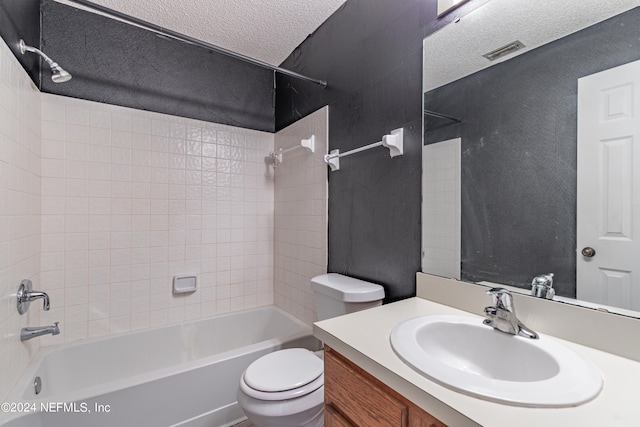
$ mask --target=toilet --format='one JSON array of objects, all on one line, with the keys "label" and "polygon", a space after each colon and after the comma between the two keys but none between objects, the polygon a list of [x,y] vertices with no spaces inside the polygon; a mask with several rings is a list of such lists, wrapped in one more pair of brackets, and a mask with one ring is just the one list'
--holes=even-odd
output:
[{"label": "toilet", "polygon": [[[324,425],[323,409],[324,397],[324,382],[322,353],[316,354],[304,348],[295,348],[276,351],[266,355],[253,362],[242,375],[237,395],[238,403],[248,418],[257,427],[320,427]],[[334,273],[312,277],[311,282],[318,320],[323,320],[381,305],[384,297],[384,289],[379,285]]]}]

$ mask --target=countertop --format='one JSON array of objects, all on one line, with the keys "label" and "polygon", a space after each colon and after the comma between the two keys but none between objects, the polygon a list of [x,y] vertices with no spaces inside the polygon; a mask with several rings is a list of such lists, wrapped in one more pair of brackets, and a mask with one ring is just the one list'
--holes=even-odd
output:
[{"label": "countertop", "polygon": [[[420,407],[451,427],[480,426],[494,427],[583,426],[623,426],[636,427],[640,425],[640,362],[635,361],[558,338],[554,338],[590,361],[600,369],[604,379],[603,389],[596,399],[577,407],[563,408],[525,408],[490,402],[450,390],[433,382],[415,371],[399,359],[391,348],[389,338],[392,328],[401,321],[418,316],[448,314],[480,317],[468,312],[416,297],[405,300],[315,323],[314,335],[332,348],[345,356]],[[636,336],[619,339],[640,339]]]}]

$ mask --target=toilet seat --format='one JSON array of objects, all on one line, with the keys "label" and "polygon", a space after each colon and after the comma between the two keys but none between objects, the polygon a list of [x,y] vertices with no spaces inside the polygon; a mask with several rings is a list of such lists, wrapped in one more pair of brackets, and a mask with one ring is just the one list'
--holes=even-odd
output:
[{"label": "toilet seat", "polygon": [[324,385],[324,377],[323,373],[320,377],[308,384],[298,388],[279,392],[266,392],[255,390],[247,385],[243,377],[241,378],[240,385],[240,389],[248,396],[259,400],[272,401],[281,401],[296,398],[310,394]]},{"label": "toilet seat", "polygon": [[241,378],[240,385],[241,390],[249,396],[257,399],[270,401],[291,399],[309,394],[322,387],[324,382],[323,367],[323,362],[309,350],[300,348],[277,351],[264,356],[253,362],[246,370]]}]

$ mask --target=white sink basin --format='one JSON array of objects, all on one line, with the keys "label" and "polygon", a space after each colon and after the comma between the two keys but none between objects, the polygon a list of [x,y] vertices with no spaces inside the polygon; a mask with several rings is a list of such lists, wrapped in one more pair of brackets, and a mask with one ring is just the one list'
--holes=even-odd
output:
[{"label": "white sink basin", "polygon": [[595,398],[602,388],[602,376],[595,366],[568,348],[546,336],[536,340],[504,333],[483,324],[481,318],[457,316],[423,316],[402,322],[395,326],[390,336],[392,348],[402,360],[423,375],[448,388],[483,399],[519,406],[536,407],[559,407],[576,406]]}]

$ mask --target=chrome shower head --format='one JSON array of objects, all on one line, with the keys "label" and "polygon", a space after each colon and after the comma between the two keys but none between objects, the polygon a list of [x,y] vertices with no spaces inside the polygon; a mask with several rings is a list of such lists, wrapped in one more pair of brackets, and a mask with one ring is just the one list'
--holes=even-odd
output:
[{"label": "chrome shower head", "polygon": [[66,71],[41,51],[39,49],[26,45],[22,39],[21,39],[19,43],[20,52],[23,54],[26,52],[32,52],[37,54],[41,56],[47,63],[51,69],[52,73],[51,79],[55,83],[60,83],[68,81],[72,78],[71,74]]},{"label": "chrome shower head", "polygon": [[49,64],[51,68],[52,74],[51,78],[54,83],[62,83],[71,80],[72,77],[71,74],[66,71],[56,63],[54,62]]}]

